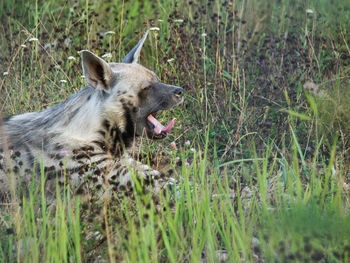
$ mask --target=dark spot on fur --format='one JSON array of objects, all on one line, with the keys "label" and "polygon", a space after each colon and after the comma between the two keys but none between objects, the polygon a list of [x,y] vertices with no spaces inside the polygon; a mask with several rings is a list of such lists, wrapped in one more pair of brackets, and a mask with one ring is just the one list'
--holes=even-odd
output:
[{"label": "dark spot on fur", "polygon": [[103,127],[107,130],[109,130],[110,126],[110,122],[108,120],[104,120],[102,124]]},{"label": "dark spot on fur", "polygon": [[106,145],[104,141],[94,141],[91,143],[93,143],[99,146],[101,148],[99,149],[106,150]]},{"label": "dark spot on fur", "polygon": [[54,147],[54,150],[58,151],[63,149],[63,146],[57,143],[56,143]]},{"label": "dark spot on fur", "polygon": [[101,134],[102,137],[105,137],[106,133],[104,131],[100,130],[99,129],[98,133]]},{"label": "dark spot on fur", "polygon": [[77,195],[83,195],[84,194],[84,190],[81,186],[76,192]]},{"label": "dark spot on fur", "polygon": [[76,160],[85,159],[83,158],[87,159],[90,159],[89,155],[87,153],[83,152],[81,153],[80,153],[74,156],[73,159]]}]

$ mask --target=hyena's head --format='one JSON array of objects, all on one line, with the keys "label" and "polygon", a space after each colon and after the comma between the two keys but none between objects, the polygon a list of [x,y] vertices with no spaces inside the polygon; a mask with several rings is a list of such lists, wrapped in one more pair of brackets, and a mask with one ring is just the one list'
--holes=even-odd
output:
[{"label": "hyena's head", "polygon": [[102,106],[104,115],[109,121],[114,120],[120,130],[124,132],[127,130],[138,136],[145,134],[151,138],[164,138],[174,125],[175,119],[171,120],[168,124],[164,126],[155,118],[158,111],[169,109],[183,102],[183,88],[162,83],[156,75],[156,74],[137,63],[142,46],[147,36],[148,31],[140,41],[123,60],[122,63],[108,63],[87,50],[82,52],[82,64],[85,77],[87,82],[96,89],[102,90],[105,99]]}]

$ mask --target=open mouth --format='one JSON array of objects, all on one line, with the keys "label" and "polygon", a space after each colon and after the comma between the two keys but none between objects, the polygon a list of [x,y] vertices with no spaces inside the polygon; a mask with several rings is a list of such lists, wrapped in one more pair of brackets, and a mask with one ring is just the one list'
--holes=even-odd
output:
[{"label": "open mouth", "polygon": [[156,137],[166,137],[168,132],[172,129],[175,123],[176,119],[177,118],[173,118],[166,126],[163,126],[156,118],[157,112],[153,112],[147,117],[147,121],[149,126],[153,131],[155,133]]}]

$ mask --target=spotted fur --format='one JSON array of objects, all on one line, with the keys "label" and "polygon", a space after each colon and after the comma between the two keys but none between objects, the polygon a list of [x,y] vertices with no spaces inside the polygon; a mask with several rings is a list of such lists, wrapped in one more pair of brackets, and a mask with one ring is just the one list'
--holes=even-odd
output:
[{"label": "spotted fur", "polygon": [[[124,59],[122,63],[108,63],[87,50],[82,52],[82,64],[84,75],[88,85],[65,101],[53,107],[37,112],[25,113],[5,118],[0,128],[0,185],[0,192],[5,193],[9,188],[9,174],[13,172],[17,183],[27,184],[32,179],[40,181],[40,169],[44,168],[46,181],[56,182],[56,177],[62,182],[66,173],[66,181],[75,186],[78,190],[88,184],[109,186],[116,192],[123,190],[131,190],[135,183],[133,174],[137,174],[137,179],[147,185],[153,185],[154,190],[158,191],[168,180],[157,171],[153,170],[148,166],[134,160],[126,155],[126,150],[135,140],[137,136],[146,135],[153,138],[161,137],[165,134],[156,135],[147,122],[147,115],[160,110],[166,110],[183,102],[183,89],[162,83],[154,73],[137,63],[141,49],[147,35],[147,33]],[[54,191],[48,184],[47,191]],[[31,177],[36,174],[35,178]]]}]

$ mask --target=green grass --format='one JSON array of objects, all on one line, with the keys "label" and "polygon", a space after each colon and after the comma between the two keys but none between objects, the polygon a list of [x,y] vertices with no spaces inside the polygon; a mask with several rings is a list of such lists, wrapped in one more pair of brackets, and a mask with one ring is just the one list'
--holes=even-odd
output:
[{"label": "green grass", "polygon": [[[344,0],[272,1],[150,1],[13,1],[5,0],[0,3],[0,47],[0,112],[5,116],[21,112],[39,110],[58,103],[84,86],[78,51],[86,48],[100,55],[112,53],[111,61],[120,61],[139,39],[147,27],[159,27],[160,31],[152,31],[143,50],[141,63],[156,72],[164,82],[187,86],[184,105],[160,116],[165,120],[176,117],[178,121],[170,137],[160,142],[144,141],[141,153],[146,153],[146,158],[170,158],[169,168],[176,168],[174,176],[178,183],[177,188],[159,196],[159,204],[147,195],[97,200],[71,195],[70,189],[60,189],[55,206],[48,206],[43,190],[44,185],[31,185],[24,196],[17,192],[11,204],[3,204],[0,213],[0,262],[89,262],[95,260],[102,262],[200,262],[218,262],[220,258],[225,262],[311,262],[350,262],[349,173],[349,111],[350,3]],[[317,89],[310,90],[305,85],[307,81],[317,85]],[[170,141],[176,141],[179,150],[170,150]],[[116,33],[102,37],[103,33],[111,30]],[[27,41],[35,36],[39,41]]]}]

